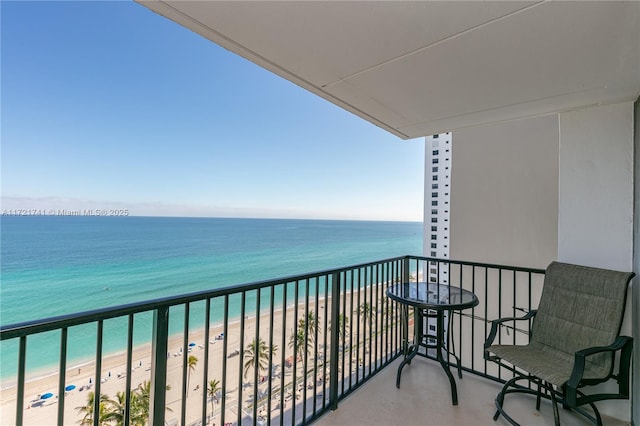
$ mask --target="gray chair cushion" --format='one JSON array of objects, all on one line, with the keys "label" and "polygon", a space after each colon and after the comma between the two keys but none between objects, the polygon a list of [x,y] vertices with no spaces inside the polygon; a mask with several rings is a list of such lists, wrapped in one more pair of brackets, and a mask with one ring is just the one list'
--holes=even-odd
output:
[{"label": "gray chair cushion", "polygon": [[[574,356],[534,342],[524,346],[510,345],[492,345],[489,350],[500,358],[541,379],[557,386],[561,386],[568,381],[573,369],[574,361]],[[583,378],[588,379],[599,378],[604,378],[608,376],[609,370],[597,364],[587,362]]]}]

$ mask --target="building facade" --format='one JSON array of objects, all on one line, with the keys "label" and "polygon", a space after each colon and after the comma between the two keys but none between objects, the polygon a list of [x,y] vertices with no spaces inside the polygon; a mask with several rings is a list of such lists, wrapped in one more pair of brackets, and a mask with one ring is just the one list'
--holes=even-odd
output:
[{"label": "building facade", "polygon": [[[449,259],[449,242],[451,157],[452,132],[429,136],[425,138],[425,190],[424,213],[424,233],[423,252],[426,257],[441,259]],[[438,282],[445,284],[449,282],[447,269],[442,266],[438,267],[437,262],[429,262],[425,274],[430,282]]]}]

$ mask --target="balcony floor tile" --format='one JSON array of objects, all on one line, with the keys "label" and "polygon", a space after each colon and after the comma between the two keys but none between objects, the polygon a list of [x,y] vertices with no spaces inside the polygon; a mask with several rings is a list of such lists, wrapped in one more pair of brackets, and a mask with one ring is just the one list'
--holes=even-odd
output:
[{"label": "balcony floor tile", "polygon": [[[315,423],[320,426],[339,425],[488,425],[505,426],[509,423],[502,418],[495,422],[491,419],[495,411],[494,399],[501,386],[495,382],[464,372],[462,380],[457,378],[459,406],[452,406],[449,383],[439,364],[427,359],[418,357],[403,369],[401,385],[400,390],[395,387],[396,371],[401,360],[397,360],[339,404],[338,409],[325,415]],[[535,397],[528,395],[516,395],[512,394],[507,396],[505,406],[511,416],[523,425],[553,425],[553,413],[551,403],[543,399],[540,411],[535,410]],[[569,411],[561,409],[561,422],[563,426],[592,425],[585,418]],[[614,426],[629,425],[629,423],[603,416],[603,424]],[[628,402],[611,402],[620,405],[621,410],[628,406]]]}]

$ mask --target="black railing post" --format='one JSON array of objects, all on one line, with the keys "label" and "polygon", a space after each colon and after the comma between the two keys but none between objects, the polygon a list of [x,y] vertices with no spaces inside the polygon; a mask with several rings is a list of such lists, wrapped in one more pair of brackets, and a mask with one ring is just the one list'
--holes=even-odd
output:
[{"label": "black railing post", "polygon": [[331,350],[330,369],[330,387],[329,406],[331,410],[336,410],[338,405],[338,372],[339,350],[339,335],[340,329],[339,325],[340,295],[340,273],[335,271],[332,275],[331,315],[331,333],[330,346]]},{"label": "black railing post", "polygon": [[60,351],[59,370],[58,400],[58,411],[57,424],[61,426],[64,424],[65,395],[66,389],[66,369],[67,347],[67,341],[68,329],[65,327],[61,329]]},{"label": "black railing post", "polygon": [[25,371],[26,361],[26,350],[27,336],[20,336],[19,341],[18,373],[17,390],[16,420],[16,426],[22,426],[23,422],[24,404]]},{"label": "black railing post", "polygon": [[409,257],[405,257],[403,261],[402,282],[407,284],[410,280],[410,259]]},{"label": "black railing post", "polygon": [[151,375],[151,380],[149,408],[149,425],[165,425],[167,366],[168,340],[169,308],[167,305],[154,310],[153,325]]}]

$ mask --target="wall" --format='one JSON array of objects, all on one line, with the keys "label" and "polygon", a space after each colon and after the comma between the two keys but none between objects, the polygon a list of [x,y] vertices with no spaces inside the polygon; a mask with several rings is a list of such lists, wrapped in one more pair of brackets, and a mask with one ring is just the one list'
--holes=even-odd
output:
[{"label": "wall", "polygon": [[556,116],[545,116],[459,130],[453,133],[452,155],[451,198],[450,257],[455,259],[543,268],[557,258],[558,190],[558,122]]},{"label": "wall", "polygon": [[[625,271],[633,270],[634,167],[633,130],[633,102],[600,106],[559,114],[560,152],[558,243],[558,260],[567,262]],[[598,405],[602,413],[625,420],[630,418],[630,401],[605,401]],[[627,302],[626,313],[621,334],[632,335],[632,289],[630,288]],[[610,382],[593,391],[616,391],[615,383]]]},{"label": "wall", "polygon": [[560,114],[560,166],[559,187],[558,260],[592,266],[627,271],[632,270],[633,220],[633,103],[625,103],[597,107]]}]

